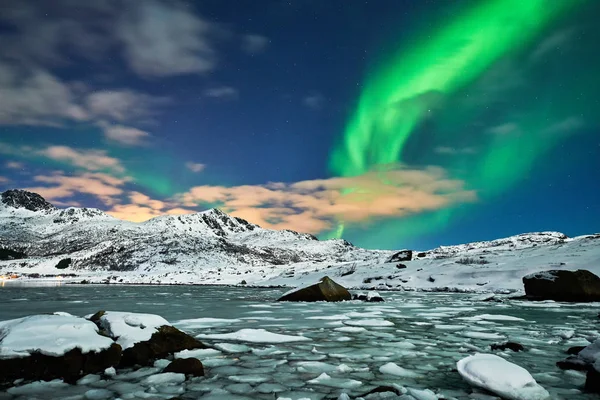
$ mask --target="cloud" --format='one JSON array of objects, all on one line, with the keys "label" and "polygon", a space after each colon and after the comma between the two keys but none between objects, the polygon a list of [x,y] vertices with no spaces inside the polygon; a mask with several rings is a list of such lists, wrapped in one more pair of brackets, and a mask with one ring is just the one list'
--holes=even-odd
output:
[{"label": "cloud", "polygon": [[58,201],[62,202],[70,200],[73,196],[83,194],[91,195],[97,198],[106,205],[113,205],[117,201],[117,197],[123,193],[122,187],[130,178],[118,178],[102,173],[85,173],[73,176],[59,172],[51,175],[39,175],[34,177],[34,181],[39,182],[45,186],[40,186],[25,188],[28,190],[40,194],[49,201]]},{"label": "cloud", "polygon": [[242,42],[241,47],[243,51],[249,54],[253,55],[259,53],[264,52],[268,46],[270,42],[269,38],[265,36],[260,35],[256,34],[248,34],[243,36],[242,37]]},{"label": "cloud", "polygon": [[142,193],[133,191],[128,194],[130,203],[126,204],[115,204],[107,213],[117,218],[137,222],[141,222],[162,215],[176,215],[193,213],[194,211],[182,208],[170,202],[153,199]]},{"label": "cloud", "polygon": [[25,165],[23,163],[14,161],[7,161],[5,164],[6,167],[12,169],[24,169]]},{"label": "cloud", "polygon": [[67,163],[80,168],[91,171],[109,171],[122,174],[125,170],[119,159],[108,156],[106,152],[102,150],[89,150],[77,149],[66,146],[51,146],[45,149],[36,151],[35,154],[46,157],[53,160]]},{"label": "cloud", "polygon": [[228,86],[219,86],[221,87],[216,87],[208,89],[204,91],[204,95],[207,97],[223,99],[236,99],[240,96],[238,90],[232,87]]},{"label": "cloud", "polygon": [[122,145],[131,146],[137,146],[145,144],[145,139],[151,137],[149,133],[136,128],[127,127],[125,126],[117,125],[115,126],[106,126],[104,129],[104,134],[106,138],[110,140],[118,143]]},{"label": "cloud", "polygon": [[116,33],[117,38],[124,46],[124,56],[131,69],[140,75],[157,77],[208,72],[216,66],[216,54],[212,47],[209,37],[212,31],[212,25],[195,14],[190,7],[185,7],[182,3],[152,0],[147,0],[142,2],[128,2],[117,22]]},{"label": "cloud", "polygon": [[21,68],[9,63],[0,62],[0,117],[0,125],[39,125],[60,126],[64,120],[75,121],[86,121],[89,117],[87,111],[77,103],[77,98],[71,87],[46,71],[38,68],[29,69]]},{"label": "cloud", "polygon": [[223,30],[205,20],[182,1],[158,0],[132,1],[124,0],[77,2],[72,0],[36,1],[4,0],[0,21],[10,27],[0,37],[0,45],[6,58],[28,63],[62,65],[71,63],[74,55],[92,61],[102,61],[108,52],[117,49],[121,51],[126,65],[137,74],[147,77],[158,77],[207,72],[216,67],[216,55],[212,43],[212,36]]},{"label": "cloud", "polygon": [[477,152],[475,148],[469,147],[460,148],[445,146],[439,146],[434,149],[434,152],[438,154],[451,155],[463,155],[476,154]]},{"label": "cloud", "polygon": [[312,109],[316,110],[320,109],[324,106],[325,100],[325,99],[322,94],[317,93],[313,93],[313,94],[306,96],[303,100],[303,104]]},{"label": "cloud", "polygon": [[486,132],[491,134],[498,135],[504,135],[516,133],[520,131],[520,129],[519,125],[513,122],[510,122],[492,127],[486,130]]},{"label": "cloud", "polygon": [[0,184],[5,184],[9,182],[11,181],[7,178],[2,176],[0,176]]},{"label": "cloud", "polygon": [[553,52],[558,51],[562,48],[568,46],[574,33],[574,29],[565,29],[556,32],[552,34],[543,40],[536,48],[531,55],[531,60],[535,62],[540,61],[548,54]]},{"label": "cloud", "polygon": [[361,223],[374,219],[388,217],[400,217],[416,213],[441,209],[458,203],[475,201],[475,192],[464,189],[463,181],[449,179],[443,169],[436,167],[430,167],[422,170],[399,168],[386,171],[373,171],[357,177],[344,177],[305,181],[289,184],[277,182],[264,185],[247,185],[230,187],[216,186],[198,186],[179,196],[179,200],[187,207],[193,207],[199,204],[220,204],[221,208],[235,216],[241,217],[267,228],[280,229],[291,229],[312,233],[318,233],[332,228],[337,221]]},{"label": "cloud", "polygon": [[191,171],[195,173],[197,173],[203,171],[205,168],[205,164],[190,162],[186,162],[185,166]]},{"label": "cloud", "polygon": [[545,133],[550,134],[563,134],[570,133],[579,129],[584,128],[585,124],[583,119],[575,116],[571,116],[556,122],[549,126],[545,129]]},{"label": "cloud", "polygon": [[155,112],[154,107],[161,105],[168,104],[170,100],[168,98],[151,96],[128,89],[119,89],[115,90],[99,90],[88,94],[85,100],[87,112],[97,117],[108,118],[118,122],[131,121],[147,117]]}]

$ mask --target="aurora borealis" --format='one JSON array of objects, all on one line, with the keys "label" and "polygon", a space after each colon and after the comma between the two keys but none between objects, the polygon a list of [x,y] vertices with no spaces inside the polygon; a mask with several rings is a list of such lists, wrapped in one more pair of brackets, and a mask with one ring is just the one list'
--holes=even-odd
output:
[{"label": "aurora borealis", "polygon": [[527,231],[558,230],[573,235],[595,232],[600,221],[600,152],[599,129],[600,57],[598,50],[600,4],[589,0],[474,0],[421,2],[382,0],[366,3],[299,1],[286,2],[266,1],[260,14],[250,2],[240,1],[235,9],[214,1],[170,2],[158,0],[137,3],[123,13],[119,3],[98,0],[73,8],[71,2],[58,0],[53,8],[38,0],[23,1],[8,1],[0,24],[0,114],[0,190],[16,187],[36,190],[59,206],[96,206],[118,217],[139,221],[159,215],[195,212],[214,206],[269,228],[303,230],[324,238],[343,237],[357,245],[375,248],[426,247],[494,238]]}]

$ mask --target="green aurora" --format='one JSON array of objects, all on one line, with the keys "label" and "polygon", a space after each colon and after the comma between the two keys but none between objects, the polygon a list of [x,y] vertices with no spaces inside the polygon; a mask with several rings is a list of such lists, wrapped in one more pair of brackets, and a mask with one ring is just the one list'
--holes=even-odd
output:
[{"label": "green aurora", "polygon": [[[433,31],[423,30],[418,33],[418,39],[403,47],[370,73],[364,84],[357,105],[346,126],[342,140],[331,152],[329,163],[333,175],[354,176],[362,174],[379,165],[391,164],[410,165],[441,165],[455,178],[464,180],[467,188],[477,190],[480,198],[498,195],[516,183],[540,156],[566,137],[566,133],[579,129],[599,110],[597,105],[590,109],[591,101],[578,94],[591,91],[581,86],[593,81],[589,68],[578,71],[580,77],[548,89],[547,78],[554,77],[544,61],[537,60],[535,50],[551,29],[586,4],[584,0],[555,1],[539,0],[488,0],[477,2],[459,12],[453,20]],[[428,215],[407,218],[379,226],[379,236],[393,236],[397,239],[407,235],[417,235],[445,227],[456,213],[450,208]],[[468,154],[450,156],[433,153],[435,146],[450,146],[454,149],[472,149]],[[528,84],[535,88],[524,93],[520,84],[510,85],[522,73],[528,74]],[[339,221],[338,229],[329,236],[341,237],[344,232],[344,221]]]}]

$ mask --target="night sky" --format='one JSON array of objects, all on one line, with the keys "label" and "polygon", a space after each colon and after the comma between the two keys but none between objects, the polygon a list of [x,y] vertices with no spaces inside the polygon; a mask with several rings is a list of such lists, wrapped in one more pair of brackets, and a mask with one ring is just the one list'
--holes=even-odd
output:
[{"label": "night sky", "polygon": [[591,0],[470,0],[458,1],[370,0],[229,1],[93,0],[0,0],[0,190],[19,188],[36,191],[58,206],[97,207],[119,218],[140,221],[159,215],[194,212],[216,207],[264,227],[309,232],[323,238],[342,237],[359,246],[374,248],[428,248],[542,230],[559,230],[571,236],[600,231],[600,2]]}]

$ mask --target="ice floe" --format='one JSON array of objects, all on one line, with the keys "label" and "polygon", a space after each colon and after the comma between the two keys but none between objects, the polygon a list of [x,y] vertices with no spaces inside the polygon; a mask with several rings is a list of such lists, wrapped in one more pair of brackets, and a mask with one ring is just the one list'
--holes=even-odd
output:
[{"label": "ice floe", "polygon": [[543,387],[539,385],[527,370],[498,356],[490,354],[477,354],[464,358],[457,362],[457,368],[459,373],[465,381],[474,386],[488,390],[508,400],[544,400],[549,399],[550,395]]}]

